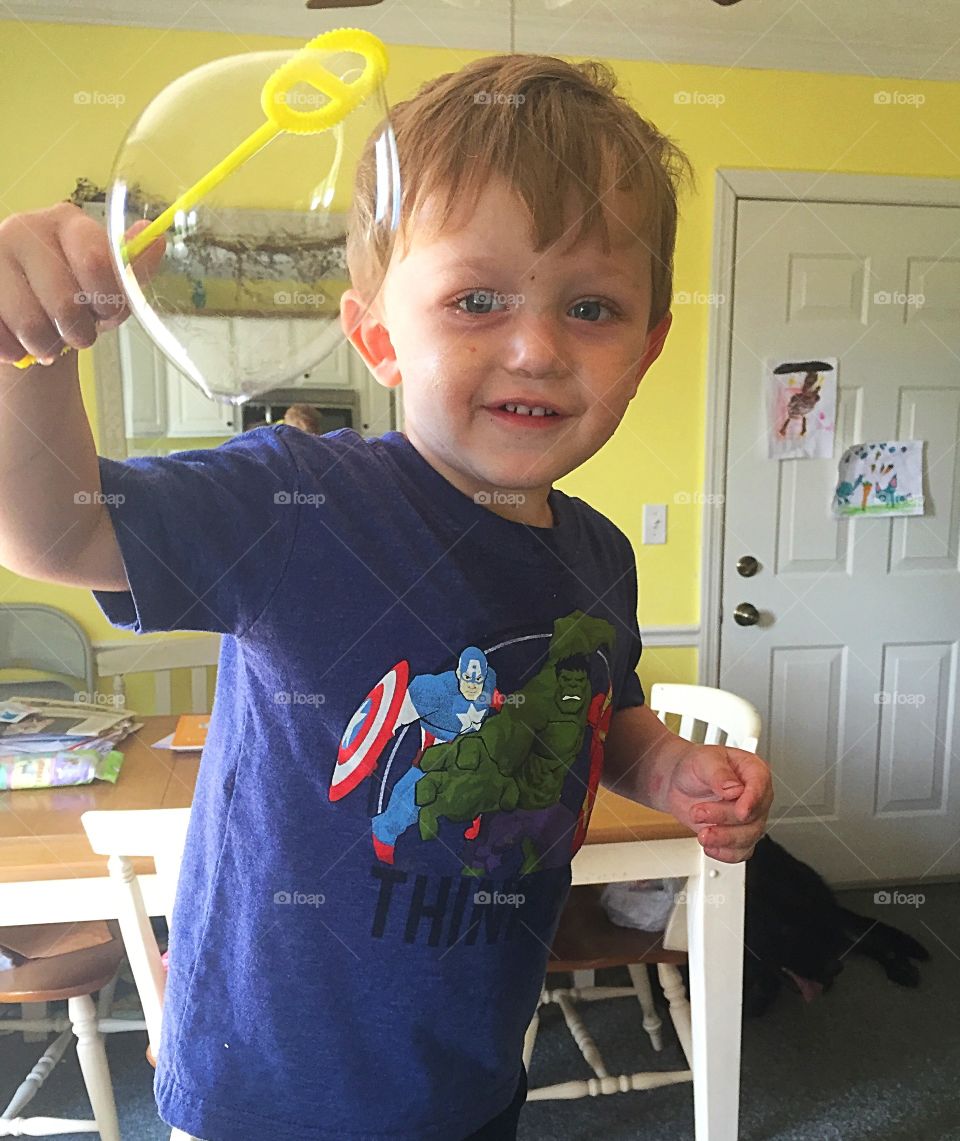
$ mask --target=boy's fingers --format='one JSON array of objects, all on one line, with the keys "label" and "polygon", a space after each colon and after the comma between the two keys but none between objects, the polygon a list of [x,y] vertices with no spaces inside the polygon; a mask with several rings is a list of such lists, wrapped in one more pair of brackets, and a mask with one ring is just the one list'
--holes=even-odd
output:
[{"label": "boy's fingers", "polygon": [[[110,283],[110,292],[101,295],[97,300],[107,302],[106,306],[93,306],[98,315],[97,327],[99,332],[109,331],[122,325],[131,314],[126,296],[117,276],[112,261],[109,261]],[[166,240],[161,236],[156,239],[143,251],[137,256],[133,263],[134,273],[138,281],[142,284],[149,280],[164,258],[166,250]],[[125,237],[132,238],[148,226],[149,222],[144,220],[137,223],[126,232]]]},{"label": "boy's fingers", "polygon": [[[65,346],[77,349],[93,346],[99,331],[119,326],[129,315],[126,297],[113,261],[107,234],[101,225],[74,205],[62,203],[50,208],[3,220],[0,225],[0,361],[16,363],[27,354],[43,362],[57,360]],[[140,281],[155,271],[165,255],[166,243],[161,236],[142,252],[133,267]],[[144,219],[129,229],[131,236],[142,231],[149,223]]]},{"label": "boy's fingers", "polygon": [[773,800],[769,766],[760,758],[754,754],[739,750],[730,750],[728,754],[743,784],[743,791],[735,801],[729,802],[736,812],[735,819],[742,821],[756,819],[758,815],[767,811]]},{"label": "boy's fingers", "polygon": [[48,316],[54,327],[59,344],[54,351],[59,352],[60,345],[68,344],[75,348],[86,348],[93,344],[96,338],[96,329],[93,315],[72,274],[65,259],[50,252],[31,261],[28,273],[29,283],[39,301],[46,306]]},{"label": "boy's fingers", "polygon": [[125,307],[125,295],[116,275],[105,244],[95,249],[85,249],[82,253],[71,256],[71,264],[78,288],[75,297],[78,305],[82,305],[92,313],[96,320],[107,321],[120,315]]},{"label": "boy's fingers", "polygon": [[[34,291],[34,283],[18,263],[9,272],[6,266],[0,268],[0,277],[6,280],[26,279],[30,289],[19,289],[15,299],[16,303],[14,311],[7,311],[0,308],[0,316],[6,327],[22,348],[12,359],[17,360],[28,354],[40,359],[57,354],[62,346],[61,336]],[[0,307],[4,299],[0,298]]]},{"label": "boy's fingers", "polygon": [[696,824],[711,824],[740,825],[764,819],[772,801],[772,796],[767,786],[765,773],[761,771],[748,779],[743,792],[735,800],[702,803],[695,806],[692,815]]},{"label": "boy's fingers", "polygon": [[694,820],[699,825],[731,825],[741,823],[736,813],[736,802],[732,803],[722,803],[712,804],[697,808],[694,812]]},{"label": "boy's fingers", "polygon": [[57,230],[60,245],[70,273],[75,279],[78,290],[83,296],[81,303],[87,305],[96,319],[106,320],[119,314],[124,307],[125,299],[119,277],[113,263],[108,236],[103,226],[79,210],[72,210],[64,214]]},{"label": "boy's fingers", "polygon": [[734,863],[742,862],[749,858],[752,854],[752,848],[748,851],[739,850],[730,848],[712,849],[705,848],[705,853],[712,858],[719,862]]},{"label": "boy's fingers", "polygon": [[698,839],[705,849],[717,847],[738,850],[752,849],[764,833],[762,825],[734,825],[730,826],[718,826],[699,830]]},{"label": "boy's fingers", "polygon": [[26,355],[26,351],[19,340],[0,318],[0,363],[10,363],[20,360]]}]

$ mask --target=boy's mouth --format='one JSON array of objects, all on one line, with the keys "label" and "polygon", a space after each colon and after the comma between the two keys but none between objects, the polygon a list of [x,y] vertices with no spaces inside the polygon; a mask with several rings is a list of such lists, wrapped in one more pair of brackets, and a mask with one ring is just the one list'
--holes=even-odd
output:
[{"label": "boy's mouth", "polygon": [[552,405],[548,404],[512,400],[493,405],[488,405],[487,410],[499,420],[529,427],[545,427],[549,424],[556,424],[567,417],[561,410]]},{"label": "boy's mouth", "polygon": [[542,406],[502,405],[500,406],[488,406],[487,410],[495,420],[511,428],[521,430],[550,430],[566,420],[566,416],[546,409]]},{"label": "boy's mouth", "polygon": [[544,406],[528,406],[521,404],[508,403],[500,406],[502,410],[521,415],[544,416],[554,416],[558,414],[553,410]]}]

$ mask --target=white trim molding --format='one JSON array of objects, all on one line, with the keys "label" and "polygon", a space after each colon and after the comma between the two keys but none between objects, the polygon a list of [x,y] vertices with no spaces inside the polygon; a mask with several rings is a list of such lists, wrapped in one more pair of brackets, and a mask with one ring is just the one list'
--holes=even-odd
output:
[{"label": "white trim molding", "polygon": [[700,629],[699,625],[675,625],[645,626],[641,625],[640,630],[643,649],[658,648],[678,648],[699,645]]},{"label": "white trim molding", "polygon": [[960,181],[955,179],[833,173],[820,171],[791,171],[721,168],[716,171],[713,256],[711,290],[723,300],[711,307],[709,324],[704,494],[704,502],[720,505],[718,509],[702,513],[701,612],[699,647],[699,684],[717,686],[719,681],[722,568],[724,554],[726,441],[729,400],[737,204],[746,199],[903,205],[960,206]]}]

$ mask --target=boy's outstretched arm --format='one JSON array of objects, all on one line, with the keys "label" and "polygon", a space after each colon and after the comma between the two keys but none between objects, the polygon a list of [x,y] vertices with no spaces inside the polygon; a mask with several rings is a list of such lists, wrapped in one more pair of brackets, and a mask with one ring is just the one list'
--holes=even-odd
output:
[{"label": "boy's outstretched arm", "polygon": [[773,796],[769,765],[753,753],[721,745],[692,744],[670,731],[647,705],[622,709],[613,715],[605,746],[602,784],[612,791],[671,815],[695,832],[707,855],[720,861],[734,863],[748,858],[763,833]]},{"label": "boy's outstretched arm", "polygon": [[[129,587],[109,512],[101,497],[99,469],[92,433],[81,397],[75,351],[59,355],[65,343],[75,348],[91,346],[102,329],[116,327],[128,314],[122,290],[112,267],[105,230],[75,206],[63,204],[13,216],[0,222],[0,564],[26,577],[101,590],[122,591]],[[162,258],[162,241],[143,254],[144,272],[149,272]],[[19,370],[12,363],[28,353],[54,362]]]},{"label": "boy's outstretched arm", "polygon": [[81,398],[75,352],[46,367],[35,366],[24,372],[0,362],[0,564],[17,573],[37,580],[116,591],[128,589],[120,552],[107,508],[98,498],[101,489],[96,453]]}]

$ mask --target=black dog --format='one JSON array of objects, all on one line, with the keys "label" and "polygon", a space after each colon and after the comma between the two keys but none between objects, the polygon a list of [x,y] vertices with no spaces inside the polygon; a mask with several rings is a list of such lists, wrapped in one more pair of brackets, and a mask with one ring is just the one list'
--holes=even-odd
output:
[{"label": "black dog", "polygon": [[891,981],[903,986],[917,986],[920,971],[912,960],[927,961],[930,955],[919,942],[892,926],[860,916],[840,906],[828,885],[810,866],[798,860],[768,836],[763,836],[746,866],[745,946],[744,965],[744,1013],[760,1015],[771,1005],[785,981],[808,1000],[828,989],[842,969],[845,956],[852,951],[878,961]]}]

